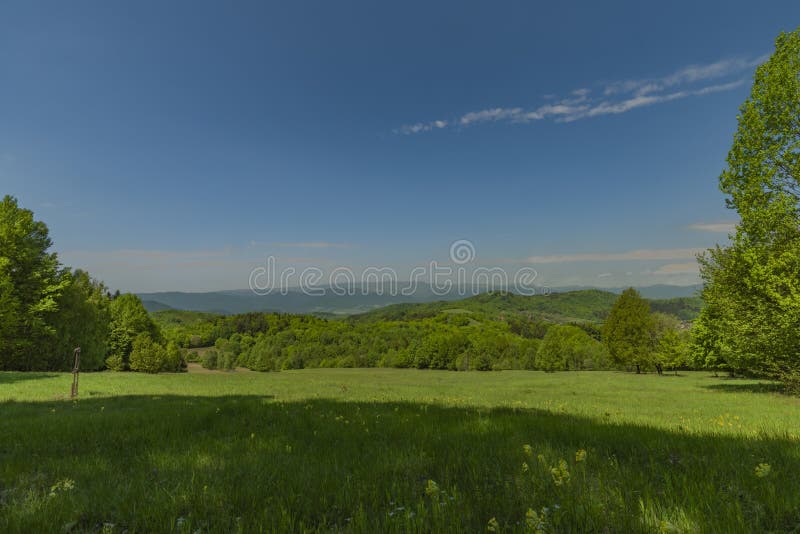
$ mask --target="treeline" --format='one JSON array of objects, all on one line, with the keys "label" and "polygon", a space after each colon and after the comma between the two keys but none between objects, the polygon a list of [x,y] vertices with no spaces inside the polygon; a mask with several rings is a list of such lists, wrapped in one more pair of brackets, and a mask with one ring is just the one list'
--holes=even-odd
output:
[{"label": "treeline", "polygon": [[[469,312],[459,308],[446,309],[431,317],[427,305],[419,305],[426,312],[415,319],[412,307],[404,307],[403,320],[384,320],[371,314],[342,320],[331,320],[310,316],[264,313],[211,317],[191,312],[164,311],[155,313],[168,338],[190,350],[190,356],[212,370],[244,367],[261,372],[318,367],[386,367],[459,370],[535,369],[548,371],[618,369],[683,369],[690,365],[688,327],[674,316],[650,312],[649,303],[629,289],[617,302],[607,324],[620,326],[612,329],[586,322],[559,324],[531,319],[524,315],[509,313],[499,320],[494,313]],[[214,338],[213,349],[192,352],[190,347]],[[504,294],[485,295],[486,300],[504,299]]]},{"label": "treeline", "polygon": [[149,372],[178,371],[186,366],[177,344],[167,342],[136,296],[128,294],[111,294],[103,284],[81,270],[72,270],[60,264],[56,254],[49,251],[52,244],[47,226],[42,221],[35,221],[32,211],[21,208],[15,198],[6,195],[0,203],[0,370],[32,371],[37,370],[67,371],[73,368],[73,348],[81,347],[81,369],[97,370],[105,367]]},{"label": "treeline", "polygon": [[[442,313],[436,317],[409,321],[386,321],[368,322],[327,320],[308,316],[262,315],[269,327],[255,332],[237,332],[226,338],[217,339],[212,350],[203,351],[202,364],[209,368],[229,368],[241,366],[260,371],[271,371],[317,367],[387,367],[454,370],[536,369],[543,368],[600,369],[607,365],[608,358],[601,343],[577,326],[553,325],[546,329],[532,328],[521,333],[513,331],[508,323],[494,321],[478,322],[462,315]],[[552,342],[562,330],[571,333],[559,344],[560,349],[569,345],[571,349],[555,356],[555,362],[536,359],[541,345]]]}]

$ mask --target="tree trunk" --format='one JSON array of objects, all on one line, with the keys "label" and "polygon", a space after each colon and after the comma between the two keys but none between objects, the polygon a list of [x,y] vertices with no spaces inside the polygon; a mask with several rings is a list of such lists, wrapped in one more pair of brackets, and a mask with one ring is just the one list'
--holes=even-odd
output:
[{"label": "tree trunk", "polygon": [[636,364],[636,374],[641,374],[640,365],[638,364]]}]

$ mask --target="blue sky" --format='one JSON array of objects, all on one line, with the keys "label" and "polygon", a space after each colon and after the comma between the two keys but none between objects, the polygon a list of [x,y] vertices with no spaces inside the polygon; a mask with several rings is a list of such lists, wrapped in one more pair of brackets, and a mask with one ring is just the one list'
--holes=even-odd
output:
[{"label": "blue sky", "polygon": [[85,268],[117,289],[138,291],[246,288],[249,272],[273,254],[281,265],[336,267],[390,266],[401,272],[432,260],[446,261],[451,241],[468,238],[478,251],[475,265],[536,268],[541,284],[615,286],[696,283],[693,253],[724,240],[735,214],[726,210],[716,182],[736,127],[737,108],[747,96],[754,68],[772,49],[775,36],[800,24],[800,3],[771,1],[768,9],[749,2],[279,2],[10,2],[0,9],[0,193],[14,195],[50,226],[56,249],[66,264]]}]

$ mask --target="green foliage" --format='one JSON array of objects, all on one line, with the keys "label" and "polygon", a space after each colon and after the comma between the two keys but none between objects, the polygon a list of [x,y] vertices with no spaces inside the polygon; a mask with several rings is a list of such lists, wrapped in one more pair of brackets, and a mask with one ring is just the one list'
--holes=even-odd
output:
[{"label": "green foliage", "polygon": [[215,340],[213,331],[215,322],[218,316],[212,313],[177,310],[164,310],[151,313],[151,318],[169,340],[176,342],[180,347],[193,348],[209,346],[213,344]]},{"label": "green foliage", "polygon": [[582,329],[576,326],[568,325],[551,326],[539,347],[536,357],[536,368],[547,371],[594,369],[604,368],[608,359],[605,353],[605,349],[601,343],[591,337]]},{"label": "green foliage", "polygon": [[0,369],[30,370],[58,368],[59,355],[54,353],[53,342],[56,334],[52,324],[52,317],[58,310],[58,300],[69,282],[64,278],[55,253],[47,252],[51,246],[48,228],[43,222],[34,220],[33,212],[19,207],[16,199],[6,195],[0,202],[0,287],[3,291],[0,300],[0,346],[4,349],[0,354]]},{"label": "green foliage", "polygon": [[690,350],[691,336],[688,328],[684,328],[682,324],[676,317],[661,313],[653,313],[654,325],[654,360],[658,367],[675,371],[687,368],[690,362]]},{"label": "green foliage", "polygon": [[201,358],[201,363],[202,367],[212,370],[217,369],[218,365],[218,352],[214,349],[210,349],[206,351],[205,350]]},{"label": "green foliage", "polygon": [[696,297],[685,297],[657,300],[650,300],[651,311],[658,313],[662,313],[672,315],[683,321],[691,321],[697,318],[701,311],[704,304],[702,298],[698,296]]},{"label": "green foliage", "polygon": [[738,128],[727,160],[727,167],[720,176],[720,188],[725,193],[728,206],[738,212],[740,220],[730,246],[711,249],[701,259],[701,274],[706,284],[702,294],[707,305],[696,322],[693,360],[710,367],[777,377],[787,382],[800,383],[800,182],[800,30],[778,36],[773,56],[756,70],[751,95],[740,108]]},{"label": "green foliage", "polygon": [[622,293],[612,308],[603,330],[603,338],[612,361],[618,365],[636,368],[639,373],[642,367],[653,364],[652,353],[654,323],[650,311],[650,307],[647,301],[643,299],[635,289],[629,288]]},{"label": "green foliage", "polygon": [[161,344],[163,337],[160,330],[145,309],[137,296],[132,294],[123,294],[113,299],[110,304],[110,311],[111,321],[110,326],[108,359],[106,363],[109,368],[115,370],[124,370],[129,368],[136,371],[130,361],[135,341],[139,336],[144,335],[156,344]]},{"label": "green foliage", "polygon": [[600,322],[605,318],[616,297],[613,293],[599,290],[584,290],[544,295],[524,296],[506,292],[488,292],[457,301],[445,301],[421,304],[399,304],[385,307],[356,317],[363,321],[388,320],[418,320],[435,317],[443,312],[458,311],[474,320],[509,320],[521,335],[525,332],[526,337],[543,337],[545,331],[539,327],[543,323],[581,321],[589,321]]},{"label": "green foliage", "polygon": [[140,333],[133,341],[130,356],[130,370],[151,373],[157,373],[164,370],[168,367],[168,361],[167,352],[163,345],[156,342],[146,333]]},{"label": "green foliage", "polygon": [[129,368],[127,363],[123,359],[121,354],[118,352],[106,357],[105,364],[108,370],[115,371],[124,371]]},{"label": "green foliage", "polygon": [[55,341],[54,360],[50,368],[63,370],[72,368],[73,362],[73,349],[81,346],[81,370],[97,370],[103,367],[108,348],[110,321],[109,301],[106,295],[107,289],[103,284],[93,279],[85,271],[77,270],[73,273],[65,273],[64,277],[67,283],[59,300],[59,309],[53,320],[55,331]]},{"label": "green foliage", "polygon": [[176,343],[172,342],[168,342],[165,348],[165,359],[163,367],[162,365],[162,370],[170,372],[178,372],[185,371],[187,366],[183,353]]}]

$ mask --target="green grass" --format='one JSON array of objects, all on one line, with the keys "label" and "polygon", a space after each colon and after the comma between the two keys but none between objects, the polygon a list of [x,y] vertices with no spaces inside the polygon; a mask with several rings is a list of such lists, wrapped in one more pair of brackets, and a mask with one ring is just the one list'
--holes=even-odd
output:
[{"label": "green grass", "polygon": [[[549,374],[534,372],[464,373],[379,369],[320,369],[267,374],[245,373],[154,375],[101,373],[81,375],[81,400],[65,400],[72,376],[65,374],[0,373],[0,532],[112,531],[117,532],[331,532],[484,532],[493,518],[501,532],[524,531],[537,513],[543,532],[780,532],[800,530],[800,400],[776,392],[772,384],[689,373],[678,377],[598,372]],[[759,463],[771,466],[765,477],[755,475]],[[576,461],[577,451],[586,450],[585,461]]]}]

